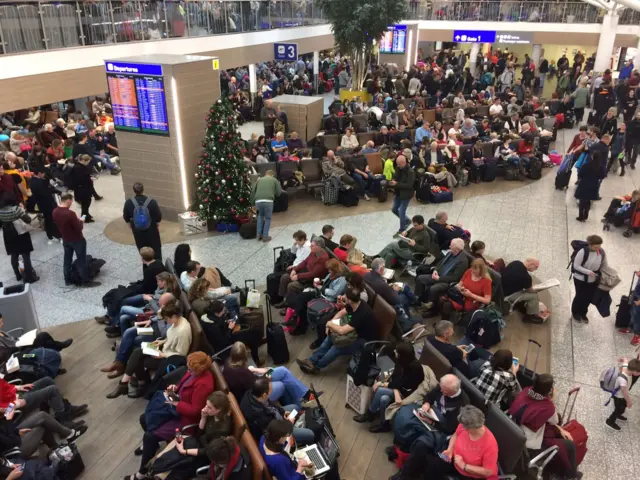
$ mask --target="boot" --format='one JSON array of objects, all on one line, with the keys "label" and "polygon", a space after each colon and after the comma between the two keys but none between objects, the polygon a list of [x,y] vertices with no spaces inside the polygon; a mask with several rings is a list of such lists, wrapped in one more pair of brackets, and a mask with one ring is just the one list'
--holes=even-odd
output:
[{"label": "boot", "polygon": [[146,382],[138,381],[138,383],[135,387],[131,385],[129,385],[127,393],[128,398],[140,398],[144,396],[146,392],[147,384]]},{"label": "boot", "polygon": [[63,413],[56,413],[55,417],[57,421],[64,424],[64,423],[69,421],[76,417],[77,417],[86,413],[88,409],[88,405],[84,404],[76,406],[69,404],[68,405]]},{"label": "boot", "polygon": [[54,345],[54,348],[58,351],[60,351],[67,348],[73,343],[73,338],[72,340],[71,338],[63,341],[56,341]]},{"label": "boot", "polygon": [[117,398],[118,397],[122,395],[126,395],[128,392],[129,388],[128,383],[124,383],[121,380],[115,390],[107,395],[106,398],[111,399]]},{"label": "boot", "polygon": [[111,365],[101,368],[100,371],[105,373],[109,373],[117,371],[122,370],[124,369],[124,365],[121,361],[115,360]]},{"label": "boot", "polygon": [[358,415],[353,417],[353,420],[358,423],[364,423],[373,421],[375,419],[375,415],[372,413],[367,409],[364,414]]},{"label": "boot", "polygon": [[384,421],[372,426],[369,428],[369,432],[374,433],[382,433],[391,431],[391,427],[389,422],[388,421]]}]

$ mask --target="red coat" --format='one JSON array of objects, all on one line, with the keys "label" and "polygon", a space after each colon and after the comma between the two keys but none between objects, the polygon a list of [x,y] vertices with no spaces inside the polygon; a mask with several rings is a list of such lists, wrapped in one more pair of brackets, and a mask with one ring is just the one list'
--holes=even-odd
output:
[{"label": "red coat", "polygon": [[178,384],[176,392],[180,392],[180,400],[177,405],[176,409],[180,416],[182,426],[199,423],[201,416],[201,411],[205,406],[207,397],[214,391],[214,379],[211,371],[207,370],[196,378],[191,382],[182,388],[183,384],[190,378],[190,374],[187,372]]},{"label": "red coat", "polygon": [[17,391],[15,386],[13,384],[9,384],[6,380],[0,378],[0,408],[6,409],[10,403],[15,403]]}]

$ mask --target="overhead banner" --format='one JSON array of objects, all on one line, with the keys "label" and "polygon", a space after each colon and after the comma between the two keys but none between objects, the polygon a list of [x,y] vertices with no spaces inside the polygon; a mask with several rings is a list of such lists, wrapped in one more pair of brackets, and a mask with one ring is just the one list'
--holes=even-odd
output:
[{"label": "overhead banner", "polygon": [[496,38],[496,31],[480,30],[482,31],[474,30],[453,30],[453,36],[452,41],[456,42],[465,43],[491,43],[495,42]]},{"label": "overhead banner", "polygon": [[533,41],[533,32],[497,32],[495,43],[514,44],[531,44]]}]

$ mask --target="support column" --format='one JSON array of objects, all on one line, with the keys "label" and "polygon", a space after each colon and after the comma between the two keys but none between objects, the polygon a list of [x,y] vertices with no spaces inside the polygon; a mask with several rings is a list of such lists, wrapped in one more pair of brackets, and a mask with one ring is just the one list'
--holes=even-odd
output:
[{"label": "support column", "polygon": [[538,44],[534,44],[532,47],[532,52],[531,59],[533,62],[537,71],[540,61],[542,49],[542,45]]},{"label": "support column", "polygon": [[604,72],[606,69],[611,68],[611,58],[613,51],[619,18],[617,14],[608,13],[604,16],[601,33],[599,39],[596,56],[594,70],[599,73]]},{"label": "support column", "polygon": [[470,71],[473,76],[475,76],[477,67],[477,58],[480,51],[481,44],[479,43],[474,43],[472,44],[471,45],[470,52],[469,56],[470,56],[469,60],[470,64]]},{"label": "support column", "polygon": [[319,51],[314,51],[313,54],[313,61],[314,83],[314,89],[316,93],[318,90],[318,86],[319,64]]},{"label": "support column", "polygon": [[256,94],[258,90],[256,71],[256,64],[249,64],[249,74],[250,92],[251,102],[253,108]]},{"label": "support column", "polygon": [[634,69],[640,69],[640,37],[639,35],[638,40],[637,49],[636,54],[634,58]]}]

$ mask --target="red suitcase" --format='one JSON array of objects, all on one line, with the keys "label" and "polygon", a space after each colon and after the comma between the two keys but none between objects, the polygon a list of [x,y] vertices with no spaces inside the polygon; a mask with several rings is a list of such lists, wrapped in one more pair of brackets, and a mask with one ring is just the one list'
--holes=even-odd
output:
[{"label": "red suitcase", "polygon": [[[562,427],[572,435],[576,450],[576,461],[578,466],[581,464],[588,450],[587,446],[588,438],[588,433],[582,424],[577,421],[577,419],[570,420],[574,407],[577,396],[581,387],[577,386],[570,390],[568,396],[562,416],[563,421],[567,422]],[[573,396],[573,400],[567,418],[565,414],[568,406],[571,399]]]}]

